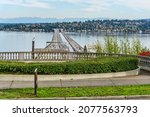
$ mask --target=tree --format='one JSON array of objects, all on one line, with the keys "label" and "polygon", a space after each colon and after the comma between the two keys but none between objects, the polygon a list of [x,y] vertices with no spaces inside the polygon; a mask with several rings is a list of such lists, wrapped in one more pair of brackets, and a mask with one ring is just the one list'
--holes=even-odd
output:
[{"label": "tree", "polygon": [[95,45],[94,46],[95,51],[96,49],[96,53],[103,53],[104,51],[103,46],[99,40],[97,40]]}]

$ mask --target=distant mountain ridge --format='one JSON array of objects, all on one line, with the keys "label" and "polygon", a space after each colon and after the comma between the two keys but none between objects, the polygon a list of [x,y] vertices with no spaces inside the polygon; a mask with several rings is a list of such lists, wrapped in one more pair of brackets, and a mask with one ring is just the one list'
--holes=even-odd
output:
[{"label": "distant mountain ridge", "polygon": [[9,19],[5,18],[5,19],[0,18],[0,23],[49,23],[64,22],[72,22],[76,21],[79,22],[79,21],[83,22],[89,20],[93,20],[102,19],[100,20],[105,19],[109,19],[107,18],[59,18],[61,19],[57,18],[47,18],[33,17],[22,17],[18,18],[7,18]]}]

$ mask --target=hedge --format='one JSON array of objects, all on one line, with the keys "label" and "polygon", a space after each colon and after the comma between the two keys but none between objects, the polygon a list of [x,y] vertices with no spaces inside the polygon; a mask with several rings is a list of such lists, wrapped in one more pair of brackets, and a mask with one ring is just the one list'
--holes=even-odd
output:
[{"label": "hedge", "polygon": [[137,68],[138,68],[138,59],[134,58],[126,57],[102,57],[104,58],[100,58],[89,60],[84,60],[76,61],[64,62],[60,63],[56,62],[36,63],[30,63],[18,62],[14,62],[0,61],[0,73],[7,73],[24,74],[33,74],[35,68],[38,68],[38,74],[83,74],[102,73],[117,72],[133,70]]}]

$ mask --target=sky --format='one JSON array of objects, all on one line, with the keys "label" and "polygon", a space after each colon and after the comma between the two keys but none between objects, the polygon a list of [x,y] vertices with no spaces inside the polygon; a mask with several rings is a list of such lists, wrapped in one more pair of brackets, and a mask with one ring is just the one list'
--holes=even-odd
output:
[{"label": "sky", "polygon": [[150,18],[150,0],[0,0],[0,18],[7,18],[26,17],[34,17],[53,18],[104,18],[123,19],[139,19]]}]

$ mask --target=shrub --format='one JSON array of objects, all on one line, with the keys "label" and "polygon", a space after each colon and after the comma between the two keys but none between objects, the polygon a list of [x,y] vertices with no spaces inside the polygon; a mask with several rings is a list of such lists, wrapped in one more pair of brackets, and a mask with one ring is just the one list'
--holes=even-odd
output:
[{"label": "shrub", "polygon": [[138,61],[136,58],[122,57],[100,57],[102,58],[98,58],[89,60],[84,60],[68,62],[58,63],[53,63],[49,62],[45,63],[28,63],[12,62],[6,63],[8,62],[0,62],[0,72],[3,73],[12,73],[29,74],[33,74],[35,68],[38,68],[38,73],[41,74],[86,74],[99,73],[118,72],[132,70],[138,68]]},{"label": "shrub", "polygon": [[133,39],[132,46],[132,53],[138,55],[141,51],[142,53],[143,48],[144,49],[139,39]]},{"label": "shrub", "polygon": [[100,44],[100,41],[97,41],[95,45],[93,45],[96,52],[99,53],[104,53],[102,52],[107,53],[122,54],[132,54],[137,55],[141,52],[144,51],[148,51],[148,48],[144,47],[142,46],[144,45],[142,45],[140,40],[136,38],[131,41],[129,41],[129,40],[125,35],[124,39],[121,40],[121,43],[119,43],[119,39],[115,36],[111,36],[107,35],[106,36],[104,40],[105,40],[104,46],[101,42]]},{"label": "shrub", "polygon": [[121,44],[120,49],[121,47],[121,53],[124,54],[131,54],[132,50],[131,47],[132,49],[129,39],[125,36],[123,40],[121,40]]},{"label": "shrub", "polygon": [[96,53],[103,53],[104,51],[104,49],[102,48],[104,48],[100,41],[98,39],[94,46],[94,48],[96,51]]},{"label": "shrub", "polygon": [[120,53],[120,48],[118,42],[117,37],[110,37],[108,34],[105,38],[105,44],[104,49],[106,53],[114,53],[115,54]]}]

